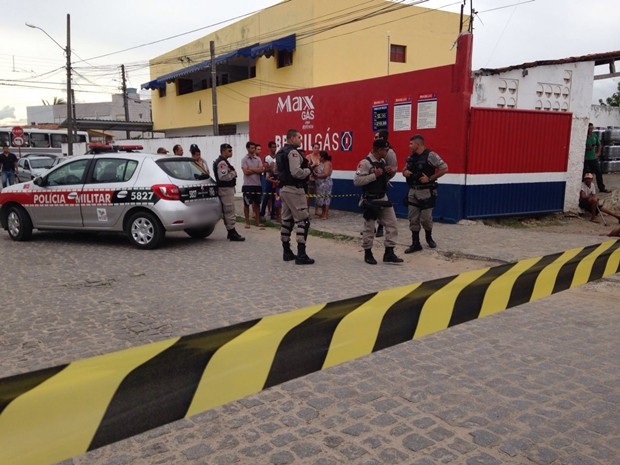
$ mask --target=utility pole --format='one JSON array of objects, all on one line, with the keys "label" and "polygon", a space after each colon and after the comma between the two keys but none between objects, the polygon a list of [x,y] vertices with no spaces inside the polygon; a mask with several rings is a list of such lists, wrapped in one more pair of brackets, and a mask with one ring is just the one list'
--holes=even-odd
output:
[{"label": "utility pole", "polygon": [[390,74],[390,70],[391,52],[391,35],[390,31],[387,31],[387,76],[391,75]]},{"label": "utility pole", "polygon": [[67,90],[66,104],[67,110],[67,133],[68,155],[73,155],[73,147],[75,120],[74,98],[71,84],[72,80],[71,53],[70,30],[70,14],[67,14],[67,34],[66,47],[64,47],[42,28],[38,26],[26,22],[25,25],[31,28],[38,29],[42,32],[60,48],[66,53]]},{"label": "utility pole", "polygon": [[218,137],[219,133],[218,115],[217,106],[217,99],[216,80],[217,76],[216,71],[215,50],[215,46],[214,41],[210,41],[211,70],[212,82],[212,103],[213,125],[213,135]]},{"label": "utility pole", "polygon": [[67,133],[68,155],[73,156],[73,132],[74,124],[72,98],[72,93],[71,82],[72,78],[71,61],[70,29],[70,14],[67,14],[67,40],[65,52],[66,52],[67,87]]},{"label": "utility pole", "polygon": [[[126,122],[129,122],[129,114],[128,99],[126,81],[125,69],[124,64],[121,65],[122,79],[122,84],[123,100],[125,119]],[[130,140],[130,131],[126,129],[126,138]]]},{"label": "utility pole", "polygon": [[72,101],[72,111],[71,116],[72,114],[73,128],[72,134],[73,140],[76,144],[77,142],[77,127],[76,129],[77,123],[76,124],[77,119],[76,104],[75,92],[73,88],[71,89]]}]

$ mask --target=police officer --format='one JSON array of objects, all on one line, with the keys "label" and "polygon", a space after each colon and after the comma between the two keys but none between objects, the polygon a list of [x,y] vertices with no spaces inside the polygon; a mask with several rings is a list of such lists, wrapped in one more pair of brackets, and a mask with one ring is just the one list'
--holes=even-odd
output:
[{"label": "police officer", "polygon": [[[298,130],[290,129],[287,133],[287,143],[276,153],[276,170],[281,188],[280,195],[282,205],[281,238],[283,249],[283,261],[295,260],[298,265],[312,264],[316,261],[312,259],[306,254],[306,242],[310,225],[308,207],[305,192],[305,188],[311,174],[307,159],[298,152],[302,142],[302,137]],[[297,246],[297,256],[293,253],[290,244],[292,229],[295,223]]]},{"label": "police officer", "polygon": [[234,201],[234,197],[237,174],[233,166],[229,163],[228,159],[232,156],[232,146],[226,143],[220,145],[220,156],[213,162],[213,170],[218,189],[218,193],[222,206],[224,223],[228,232],[227,238],[231,241],[245,241],[245,238],[238,234],[235,228],[236,221]]},{"label": "police officer", "polygon": [[[395,175],[398,169],[398,165],[397,156],[390,143],[388,150],[385,160],[386,164],[388,165],[393,169],[393,173],[390,177],[390,179]],[[375,133],[374,138],[375,140],[379,139],[383,139],[388,142],[389,132],[384,129],[380,129]],[[376,235],[375,237],[383,237],[384,233],[384,227],[380,222],[377,226]]]},{"label": "police officer", "polygon": [[407,159],[403,174],[409,187],[407,199],[408,207],[408,216],[412,238],[412,245],[404,251],[407,254],[422,250],[419,234],[422,226],[425,231],[426,241],[430,248],[437,248],[436,244],[432,237],[432,209],[435,203],[437,185],[436,180],[448,172],[448,167],[438,154],[427,148],[424,144],[424,138],[420,135],[415,135],[411,137],[409,146],[412,153]]},{"label": "police officer", "polygon": [[378,219],[385,227],[385,237],[384,242],[385,250],[382,262],[391,263],[402,263],[403,259],[396,256],[394,250],[398,234],[396,215],[392,204],[387,197],[388,180],[393,176],[394,172],[393,168],[386,164],[385,160],[390,144],[385,140],[380,138],[374,141],[372,150],[367,157],[358,164],[354,179],[354,186],[363,186],[363,194],[360,203],[364,213],[364,229],[362,235],[362,246],[365,252],[364,260],[368,264],[374,265],[378,263],[371,252],[375,233],[374,227],[375,223]]}]

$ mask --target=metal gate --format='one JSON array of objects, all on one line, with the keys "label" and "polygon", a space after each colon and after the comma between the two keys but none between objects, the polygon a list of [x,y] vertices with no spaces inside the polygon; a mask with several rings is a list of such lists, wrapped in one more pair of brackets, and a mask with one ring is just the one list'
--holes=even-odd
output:
[{"label": "metal gate", "polygon": [[537,111],[472,108],[466,165],[465,184],[464,216],[469,218],[531,214],[563,211],[572,117],[571,113],[556,113]]}]

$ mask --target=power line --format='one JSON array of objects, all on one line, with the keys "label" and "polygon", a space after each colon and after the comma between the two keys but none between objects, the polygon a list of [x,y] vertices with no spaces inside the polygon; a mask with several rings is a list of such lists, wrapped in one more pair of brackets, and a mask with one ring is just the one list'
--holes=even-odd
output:
[{"label": "power line", "polygon": [[[93,60],[121,53],[128,51],[162,42],[169,40],[200,31],[206,29],[213,27],[248,16],[249,16],[264,10],[265,9],[261,9],[232,18],[228,19],[209,25],[189,31],[171,36],[161,39],[147,43],[132,47],[127,48],[122,50],[94,57],[89,58],[88,60]],[[291,0],[286,0],[287,2]]]},{"label": "power line", "polygon": [[[302,41],[337,28],[382,15],[425,2],[426,0],[420,0],[412,4],[406,4],[403,0],[399,0],[389,5],[376,5],[366,6],[373,1],[369,0],[356,7],[349,7],[317,17],[312,21],[307,21],[291,24],[279,29],[274,30],[267,34],[230,43],[218,47],[220,52],[235,50],[241,45],[256,40],[263,41],[295,31]],[[77,66],[73,68],[79,77],[90,82],[85,73],[92,79],[112,78],[118,75],[118,65],[92,65],[88,68]],[[175,63],[180,58],[186,55],[166,57],[160,61],[136,62],[126,66],[133,71],[145,71],[155,65]],[[184,35],[215,26],[210,25],[153,42],[88,59],[92,60],[148,45]],[[287,90],[299,88],[261,80],[247,80],[254,85],[265,86],[275,89],[283,89]],[[405,17],[401,17],[372,26],[375,27],[444,8],[457,3],[451,3],[441,7],[418,12]],[[361,32],[358,30],[343,33],[340,35],[298,44],[300,46],[304,46],[324,40]],[[254,14],[254,12],[216,23],[217,25]],[[189,55],[195,59],[205,58],[205,51]],[[63,67],[42,74],[37,77],[60,71]],[[37,84],[32,79],[22,81]],[[86,62],[85,59],[78,63]],[[244,98],[248,97],[240,93]],[[42,87],[32,86],[36,88]]]},{"label": "power line", "polygon": [[[385,6],[376,4],[360,8],[350,7],[328,13],[321,16],[315,17],[313,21],[306,21],[290,24],[282,28],[274,30],[267,34],[260,36],[255,36],[227,44],[218,46],[218,54],[238,49],[242,45],[258,41],[267,41],[276,37],[295,32],[302,40],[345,25],[395,11],[425,2],[428,0],[419,0],[412,4],[405,4],[403,0],[398,0],[392,4]],[[91,60],[150,45],[225,23],[263,11],[265,9],[242,15],[166,38],[88,59]],[[207,52],[195,52],[197,53],[168,57],[159,61],[129,63],[125,66],[133,66],[143,69],[161,64],[169,64],[176,63],[179,58],[185,57],[199,60],[207,57]],[[97,69],[115,72],[120,65],[92,65],[91,70]],[[362,4],[375,3],[371,0],[368,0]],[[85,59],[77,63],[85,62]],[[337,20],[341,22],[332,23]],[[399,18],[393,21],[403,19]],[[302,46],[307,44],[299,44]],[[75,68],[82,69],[76,66]]]}]

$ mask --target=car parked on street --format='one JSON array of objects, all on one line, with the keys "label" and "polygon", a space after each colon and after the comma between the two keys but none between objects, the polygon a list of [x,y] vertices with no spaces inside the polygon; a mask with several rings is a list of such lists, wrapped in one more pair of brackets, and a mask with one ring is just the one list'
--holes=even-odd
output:
[{"label": "car parked on street", "polygon": [[0,224],[14,241],[29,240],[34,230],[109,231],[125,232],[134,246],[143,249],[153,249],[161,244],[167,231],[184,231],[193,238],[205,238],[212,233],[222,214],[215,181],[188,157],[176,157],[139,153],[102,153],[74,156],[49,170],[46,174],[31,181],[7,187],[0,192]]},{"label": "car parked on street", "polygon": [[17,182],[24,182],[29,181],[37,177],[42,175],[53,166],[55,158],[44,156],[36,156],[18,159],[18,165]]},{"label": "car parked on street", "polygon": [[54,158],[62,157],[63,155],[59,153],[28,153],[23,155],[19,158],[45,157]]}]

